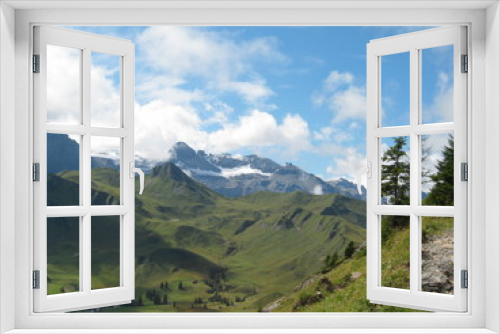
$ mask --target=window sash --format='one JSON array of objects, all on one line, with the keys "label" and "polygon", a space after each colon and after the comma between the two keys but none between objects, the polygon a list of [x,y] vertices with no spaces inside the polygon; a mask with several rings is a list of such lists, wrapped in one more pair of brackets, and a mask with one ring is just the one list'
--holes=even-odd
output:
[{"label": "window sash", "polygon": [[[367,156],[372,168],[372,176],[368,181],[367,210],[367,298],[374,303],[429,310],[466,312],[467,308],[467,289],[460,289],[460,271],[467,268],[467,183],[460,181],[460,162],[467,162],[467,119],[467,75],[460,73],[460,55],[467,53],[465,40],[466,36],[466,27],[454,27],[438,28],[371,41],[367,47]],[[420,99],[421,95],[420,76],[420,50],[445,45],[454,45],[454,123],[420,124]],[[421,259],[420,216],[454,217],[454,296],[420,291],[421,279]],[[421,156],[420,134],[440,134],[454,132],[455,143],[454,151],[454,207],[432,207],[419,205],[421,194]],[[403,52],[410,52],[410,126],[381,128],[381,56]],[[382,250],[381,235],[381,215],[406,215],[410,217],[410,290],[381,287]],[[388,136],[410,136],[410,206],[381,205],[381,163],[380,138]]]},{"label": "window sash", "polygon": [[[134,45],[129,41],[65,29],[37,25],[34,29],[34,54],[40,54],[40,73],[34,74],[34,161],[40,162],[40,182],[34,183],[34,240],[35,248],[33,270],[40,270],[40,289],[34,289],[34,312],[69,311],[99,307],[105,305],[129,303],[134,297],[135,282],[134,261],[135,180],[129,177],[129,162],[134,162],[134,116],[133,112],[134,94]],[[47,124],[47,109],[46,105],[47,83],[46,67],[47,59],[47,44],[68,47],[80,50],[80,95],[81,125]],[[46,219],[50,217],[79,217],[79,263],[79,283],[80,291],[76,292],[52,295],[47,295],[47,225]],[[75,134],[81,136],[80,145],[79,174],[80,206],[47,207],[47,134],[61,134]],[[107,53],[120,56],[121,89],[121,128],[108,128],[92,127],[90,122],[91,52]],[[120,286],[112,288],[91,290],[91,216],[109,216],[120,215]],[[120,138],[120,205],[101,206],[91,205],[91,136],[103,136]]]}]

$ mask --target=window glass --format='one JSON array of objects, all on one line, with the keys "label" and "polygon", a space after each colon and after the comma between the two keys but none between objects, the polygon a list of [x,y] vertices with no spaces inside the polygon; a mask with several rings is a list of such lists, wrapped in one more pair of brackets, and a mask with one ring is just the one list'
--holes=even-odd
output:
[{"label": "window glass", "polygon": [[111,137],[105,137],[93,136],[91,139],[91,166],[92,170],[91,175],[91,185],[92,189],[91,194],[91,205],[120,205],[120,174],[121,142],[121,138]]},{"label": "window glass", "polygon": [[422,250],[421,257],[422,261],[421,274],[421,291],[449,294],[453,294],[454,290],[454,219],[450,217],[421,217],[422,243]]},{"label": "window glass", "polygon": [[453,114],[454,98],[453,87],[454,89],[454,75],[453,71],[454,59],[453,44],[447,46],[443,46],[421,50],[421,96],[422,124],[446,122],[453,122],[454,118]]},{"label": "window glass", "polygon": [[91,219],[91,244],[92,282],[91,287],[93,290],[98,289],[120,287],[120,239],[121,227],[120,216],[93,216]]},{"label": "window glass", "polygon": [[403,289],[410,289],[410,216],[381,216],[381,242],[382,246],[381,257],[381,286]]},{"label": "window glass", "polygon": [[410,205],[410,157],[409,136],[402,136],[396,137],[382,138],[380,150],[381,154],[381,203],[384,205]]},{"label": "window glass", "polygon": [[80,147],[81,136],[70,136],[62,134],[49,134],[47,136],[47,206],[76,206],[80,205]]},{"label": "window glass", "polygon": [[410,56],[409,52],[395,54],[382,56],[380,58],[381,94],[380,98],[381,112],[381,127],[398,126],[410,125]]},{"label": "window glass", "polygon": [[121,57],[115,55],[111,55],[95,52],[91,52],[91,126],[100,127],[107,127],[116,128],[121,126],[121,96],[120,92],[121,80],[120,75]]},{"label": "window glass", "polygon": [[53,45],[47,45],[47,98],[46,102],[47,112],[47,122],[65,124],[81,124],[81,118],[81,50],[65,47]]},{"label": "window glass", "polygon": [[47,218],[47,295],[75,292],[80,291],[79,282],[80,254],[80,217],[63,217],[59,218]]}]

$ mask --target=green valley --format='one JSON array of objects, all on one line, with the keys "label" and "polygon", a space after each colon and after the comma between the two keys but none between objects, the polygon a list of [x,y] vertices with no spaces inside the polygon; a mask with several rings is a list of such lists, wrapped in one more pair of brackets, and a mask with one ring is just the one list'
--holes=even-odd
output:
[{"label": "green valley", "polygon": [[[165,163],[156,167],[147,175],[144,195],[136,197],[136,300],[130,305],[104,309],[100,311],[133,312],[226,311],[255,312],[280,297],[290,294],[295,287],[308,276],[321,270],[325,257],[335,253],[342,254],[351,240],[358,246],[365,240],[365,202],[336,194],[324,195],[313,195],[303,192],[282,193],[260,192],[237,198],[228,198],[218,194],[192,179],[171,163]],[[115,242],[105,242],[113,239],[112,228],[100,228],[93,224],[93,228],[99,229],[99,244],[93,247],[93,257],[99,262],[92,266],[92,279],[98,287],[112,286],[113,279],[106,275],[116,277],[117,263],[107,259],[116,258],[118,248]],[[118,170],[96,167],[92,172],[92,203],[100,205],[119,203]],[[71,291],[76,285],[62,279],[58,275],[78,277],[65,263],[74,261],[74,255],[64,251],[65,242],[51,246],[53,263],[49,263],[49,291]],[[57,189],[58,196],[54,196],[52,205],[60,205],[77,190],[77,171],[65,171],[50,176],[51,189]],[[65,231],[54,229],[54,233],[62,241]],[[101,218],[109,227],[113,224],[105,218]]]}]

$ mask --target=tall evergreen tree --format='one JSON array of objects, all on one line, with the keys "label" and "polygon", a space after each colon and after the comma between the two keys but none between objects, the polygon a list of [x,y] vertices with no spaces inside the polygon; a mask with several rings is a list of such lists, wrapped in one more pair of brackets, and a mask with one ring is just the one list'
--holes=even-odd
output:
[{"label": "tall evergreen tree", "polygon": [[[410,196],[409,192],[410,188],[410,163],[408,155],[404,148],[406,145],[406,137],[395,137],[393,145],[382,155],[381,178],[382,178],[381,187],[382,196],[387,197],[392,205],[410,205]],[[389,216],[384,218],[388,225],[384,228],[389,229],[406,227],[407,223],[407,217],[395,216]]]},{"label": "tall evergreen tree", "polygon": [[396,137],[394,140],[394,145],[389,148],[384,154],[382,158],[382,186],[381,184],[382,195],[390,197],[391,204],[398,205],[409,205],[410,169],[410,165],[409,158],[406,151],[403,149],[406,144],[406,137]]},{"label": "tall evergreen tree", "polygon": [[448,143],[442,150],[443,158],[436,166],[437,170],[435,174],[430,176],[434,184],[424,202],[425,205],[454,206],[454,138],[451,134],[448,139]]}]

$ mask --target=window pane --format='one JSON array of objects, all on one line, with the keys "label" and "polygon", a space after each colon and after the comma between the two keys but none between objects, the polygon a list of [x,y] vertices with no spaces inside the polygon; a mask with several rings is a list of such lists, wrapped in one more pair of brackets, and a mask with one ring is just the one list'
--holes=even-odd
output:
[{"label": "window pane", "polygon": [[410,205],[410,156],[409,137],[405,137],[394,137],[382,138],[380,150],[381,154],[381,204],[386,205]]},{"label": "window pane", "polygon": [[47,218],[47,294],[49,295],[79,291],[79,276],[80,228],[80,217],[65,217],[63,218]]},{"label": "window pane", "polygon": [[410,216],[381,216],[381,286],[388,287],[406,289],[410,288]]},{"label": "window pane", "polygon": [[421,182],[422,186],[422,205],[454,206],[454,139],[453,134],[438,134],[436,135],[427,135],[421,136],[422,160]]},{"label": "window pane", "polygon": [[410,125],[410,120],[409,104],[410,96],[410,71],[409,62],[410,56],[408,51],[403,53],[381,56],[381,112],[381,125],[384,127]]},{"label": "window pane", "polygon": [[116,287],[120,286],[120,216],[103,216],[99,217],[95,216],[91,218],[91,260],[91,268],[92,272],[91,289],[98,289]]},{"label": "window pane", "polygon": [[121,138],[111,137],[101,137],[93,136],[91,139],[91,166],[92,170],[91,175],[92,184],[91,201],[92,205],[120,205],[120,172]]},{"label": "window pane", "polygon": [[454,294],[454,219],[450,217],[421,217],[422,227],[422,252],[421,256],[422,260],[422,271],[421,276],[422,282],[421,291],[449,294]]},{"label": "window pane", "polygon": [[120,112],[121,108],[120,91],[120,57],[115,55],[110,55],[96,52],[92,52],[91,57],[91,125],[98,127],[108,127],[117,128],[121,126],[121,119]]},{"label": "window pane", "polygon": [[80,205],[79,169],[80,151],[80,136],[75,135],[53,134],[48,133],[47,136],[47,206],[76,206]]},{"label": "window pane", "polygon": [[444,46],[426,49],[421,50],[421,92],[422,124],[441,122],[453,122],[454,118],[453,116],[454,82],[454,59],[453,45]]},{"label": "window pane", "polygon": [[47,122],[67,124],[80,124],[81,96],[81,64],[80,60],[81,50],[53,45],[47,45],[47,100],[46,104],[47,112]]}]

